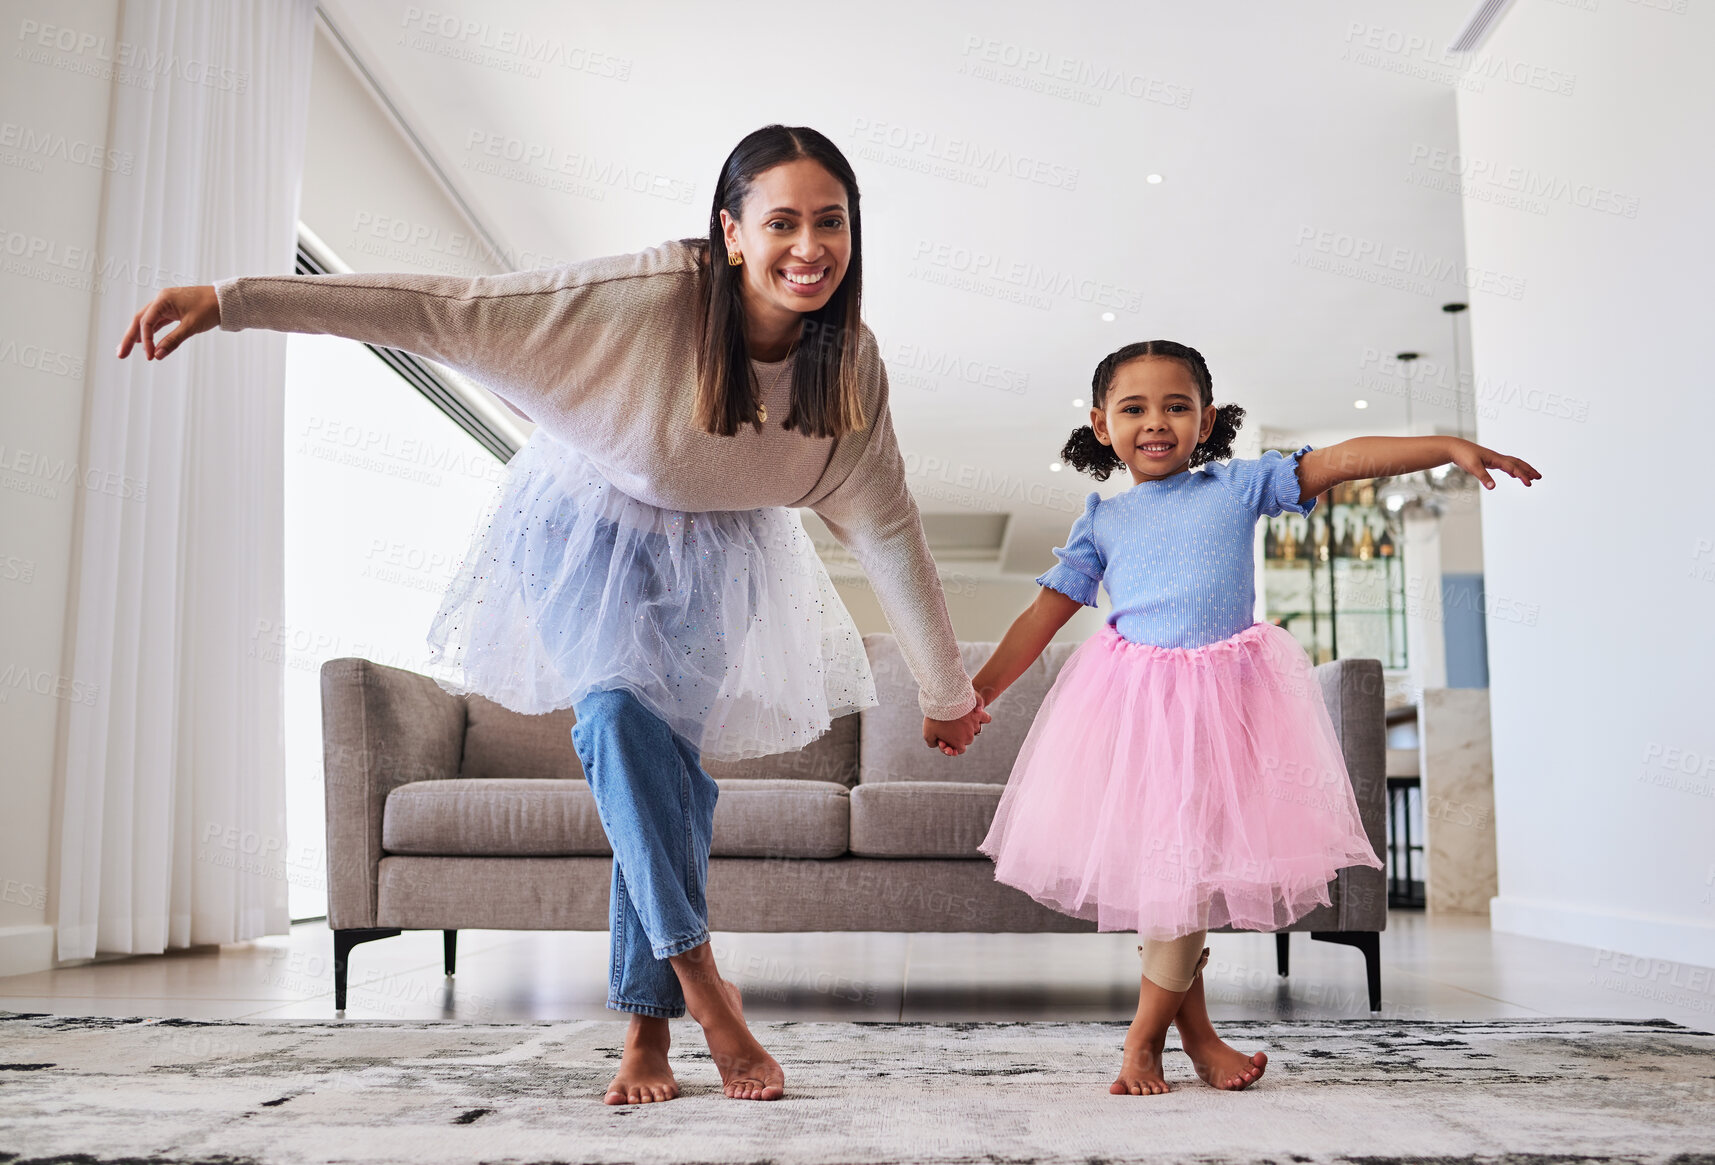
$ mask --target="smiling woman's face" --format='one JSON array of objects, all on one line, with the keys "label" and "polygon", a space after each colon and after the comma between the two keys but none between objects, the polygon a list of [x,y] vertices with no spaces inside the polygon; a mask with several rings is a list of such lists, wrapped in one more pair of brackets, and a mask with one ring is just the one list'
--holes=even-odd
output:
[{"label": "smiling woman's face", "polygon": [[736,221],[725,209],[720,212],[728,252],[743,255],[744,303],[751,322],[771,331],[798,324],[798,316],[823,307],[838,287],[850,261],[852,243],[845,187],[825,167],[811,159],[798,159],[761,172],[753,182]]}]

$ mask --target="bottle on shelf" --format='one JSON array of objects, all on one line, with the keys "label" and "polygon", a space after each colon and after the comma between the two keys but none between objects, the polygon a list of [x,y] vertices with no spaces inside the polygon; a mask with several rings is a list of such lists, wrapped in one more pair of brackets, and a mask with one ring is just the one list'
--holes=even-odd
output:
[{"label": "bottle on shelf", "polygon": [[1388,530],[1384,527],[1382,534],[1376,545],[1376,551],[1379,556],[1385,558],[1392,558],[1395,554],[1395,545]]},{"label": "bottle on shelf", "polygon": [[1355,555],[1359,560],[1369,561],[1375,554],[1375,541],[1372,529],[1367,520],[1362,527],[1362,532],[1355,550]]}]

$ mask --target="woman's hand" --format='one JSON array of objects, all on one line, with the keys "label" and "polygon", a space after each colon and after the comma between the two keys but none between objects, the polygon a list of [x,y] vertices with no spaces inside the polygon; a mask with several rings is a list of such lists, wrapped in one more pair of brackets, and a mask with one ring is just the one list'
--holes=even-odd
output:
[{"label": "woman's hand", "polygon": [[[160,359],[175,350],[189,336],[218,327],[220,320],[219,302],[213,285],[167,287],[137,313],[119,345],[116,356],[124,360],[140,337],[147,359]],[[157,344],[154,333],[173,321],[179,324]]]},{"label": "woman's hand", "polygon": [[943,721],[925,717],[923,733],[926,746],[941,748],[945,755],[954,756],[961,755],[981,730],[981,725],[990,722],[993,718],[985,711],[982,697],[979,691],[976,705],[961,718]]},{"label": "woman's hand", "polygon": [[1486,488],[1493,489],[1496,484],[1487,469],[1498,469],[1511,475],[1529,487],[1534,479],[1540,478],[1541,474],[1521,459],[1499,453],[1470,441],[1459,438],[1452,438],[1451,461],[1478,479]]}]

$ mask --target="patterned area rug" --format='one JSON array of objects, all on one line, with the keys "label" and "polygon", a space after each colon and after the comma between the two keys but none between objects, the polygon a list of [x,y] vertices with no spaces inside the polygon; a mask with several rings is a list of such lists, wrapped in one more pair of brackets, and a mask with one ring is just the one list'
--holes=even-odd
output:
[{"label": "patterned area rug", "polygon": [[693,1023],[674,1021],[674,1059],[683,1097],[655,1105],[607,1107],[599,1099],[619,1057],[623,1027],[617,1020],[499,1024],[296,1021],[246,1022],[54,1016],[0,1011],[0,1164],[142,1163],[297,1165],[301,1163],[804,1162],[1066,1163],[1140,1161],[1323,1163],[1458,1162],[1715,1162],[1715,1036],[1668,1022],[1567,1019],[1404,1023],[1386,1020],[1223,1023],[1223,1035],[1241,1049],[1270,1051],[1267,1076],[1243,1093],[1205,1087],[1182,1054],[1169,1055],[1170,1093],[1140,1097],[1108,1095],[1125,1026],[1117,1023],[755,1023],[758,1035],[787,1069],[788,1097],[771,1103],[727,1100]]}]

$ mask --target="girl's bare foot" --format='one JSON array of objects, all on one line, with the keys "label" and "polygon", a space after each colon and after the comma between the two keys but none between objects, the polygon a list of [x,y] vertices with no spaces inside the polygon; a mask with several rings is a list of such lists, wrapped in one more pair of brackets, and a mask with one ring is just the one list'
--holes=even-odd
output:
[{"label": "girl's bare foot", "polygon": [[1112,1095],[1137,1095],[1165,1093],[1171,1090],[1162,1073],[1161,1063],[1165,1040],[1165,1028],[1151,1032],[1145,1029],[1142,1017],[1133,1019],[1126,1037],[1120,1073],[1109,1089]]},{"label": "girl's bare foot", "polygon": [[1140,989],[1137,1010],[1126,1036],[1120,1074],[1110,1086],[1110,1093],[1118,1095],[1138,1095],[1164,1093],[1171,1090],[1163,1075],[1161,1064],[1168,1024],[1177,1013],[1185,993],[1169,991],[1145,976],[1140,976]]},{"label": "girl's bare foot", "polygon": [[743,1019],[741,991],[734,983],[721,979],[718,984],[720,990],[712,1005],[701,1008],[692,1016],[702,1025],[711,1056],[722,1076],[724,1093],[728,1098],[754,1100],[774,1100],[784,1096],[784,1075],[781,1066],[761,1046],[749,1030]]},{"label": "girl's bare foot", "polygon": [[668,1100],[678,1097],[679,1090],[668,1061],[670,1031],[667,1019],[638,1015],[634,1015],[628,1028],[620,1066],[604,1097],[604,1103],[611,1105],[645,1103]]},{"label": "girl's bare foot", "polygon": [[1181,1002],[1173,1021],[1179,1032],[1183,1049],[1191,1059],[1199,1077],[1214,1087],[1230,1090],[1242,1089],[1262,1077],[1267,1060],[1266,1053],[1260,1051],[1248,1056],[1227,1044],[1215,1032],[1208,1014],[1202,974],[1200,970]]},{"label": "girl's bare foot", "polygon": [[1215,1036],[1205,1042],[1188,1037],[1181,1031],[1182,1044],[1200,1078],[1213,1087],[1230,1090],[1244,1089],[1263,1075],[1267,1059],[1266,1052],[1259,1051],[1248,1057]]}]

